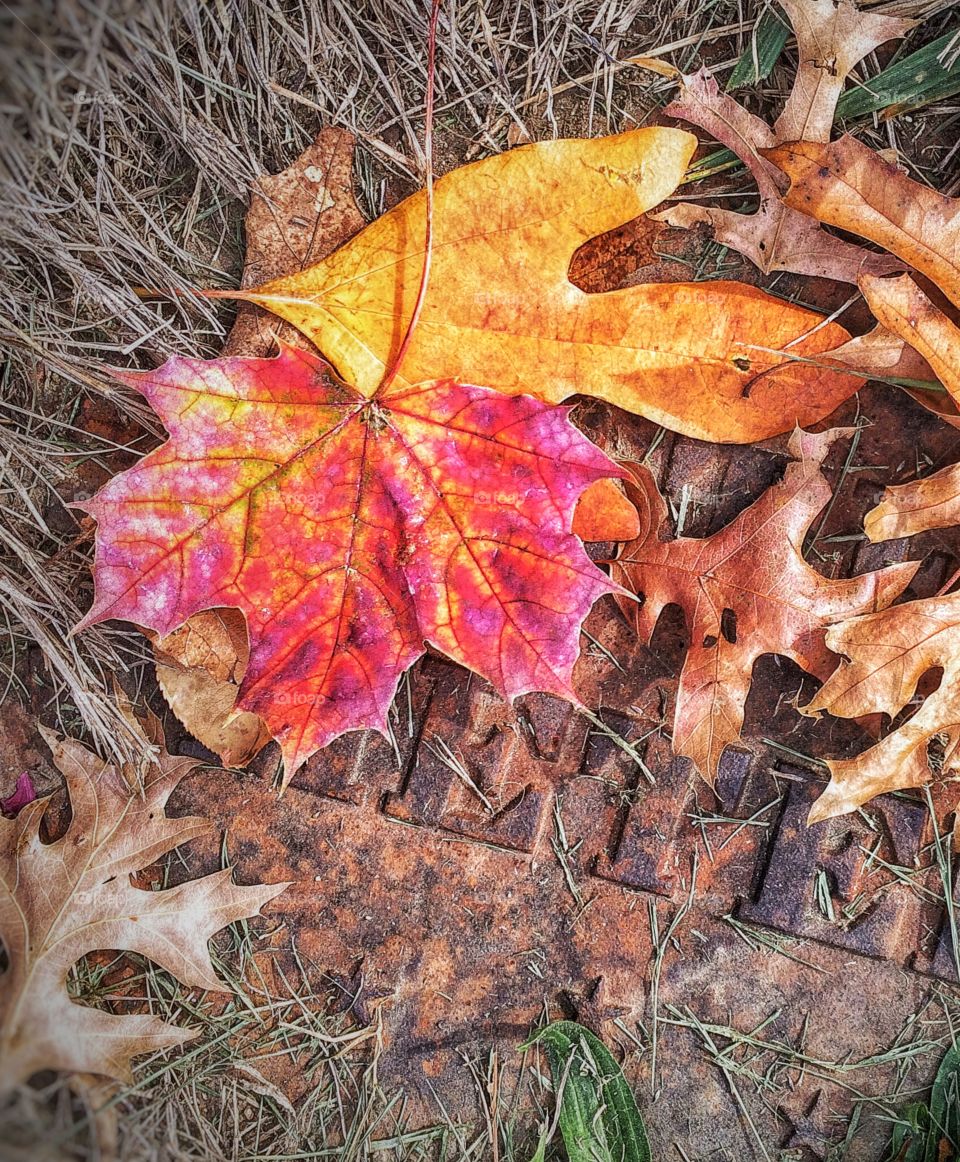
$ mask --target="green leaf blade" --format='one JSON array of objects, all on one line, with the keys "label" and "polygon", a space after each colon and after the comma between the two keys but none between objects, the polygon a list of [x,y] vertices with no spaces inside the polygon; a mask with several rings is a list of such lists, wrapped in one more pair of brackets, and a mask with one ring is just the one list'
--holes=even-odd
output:
[{"label": "green leaf blade", "polygon": [[558,1120],[569,1162],[651,1162],[651,1155],[643,1121],[632,1092],[618,1064],[600,1039],[576,1022],[560,1021],[547,1026],[527,1044],[542,1044],[547,1056],[559,1105]]}]

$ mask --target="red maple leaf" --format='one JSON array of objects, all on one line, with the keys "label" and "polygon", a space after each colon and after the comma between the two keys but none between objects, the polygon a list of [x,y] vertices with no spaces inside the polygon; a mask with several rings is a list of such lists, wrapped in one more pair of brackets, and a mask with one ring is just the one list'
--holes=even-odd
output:
[{"label": "red maple leaf", "polygon": [[345,731],[370,727],[386,730],[386,714],[403,671],[431,645],[489,680],[507,698],[538,689],[576,701],[571,684],[582,622],[596,598],[617,588],[589,559],[571,529],[575,502],[590,482],[623,473],[569,422],[568,409],[447,380],[392,385],[368,399],[333,378],[326,363],[300,349],[283,346],[277,359],[170,360],[156,371],[119,377],[141,391],[167,427],[169,440],[82,505],[98,521],[95,564],[96,602],[80,626],[120,617],[164,635],[204,608],[233,605],[245,613],[251,656],[237,705],[262,717],[283,748],[286,781],[306,758]]}]

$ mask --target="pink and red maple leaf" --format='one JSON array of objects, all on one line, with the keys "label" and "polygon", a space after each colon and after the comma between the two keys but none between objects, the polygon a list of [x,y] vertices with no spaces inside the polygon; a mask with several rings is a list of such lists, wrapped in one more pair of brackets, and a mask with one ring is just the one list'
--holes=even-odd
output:
[{"label": "pink and red maple leaf", "polygon": [[97,520],[96,601],[82,625],[118,617],[165,635],[201,609],[238,606],[246,616],[251,652],[237,707],[260,714],[282,746],[287,780],[304,760],[344,731],[370,727],[385,730],[387,712],[403,671],[425,651],[425,642],[486,678],[507,698],[538,689],[576,701],[570,682],[583,620],[598,597],[617,588],[589,559],[571,528],[576,500],[591,482],[623,473],[568,420],[568,409],[447,380],[396,386],[369,399],[333,379],[326,363],[304,351],[284,345],[275,359],[170,360],[155,372],[120,376],[143,393],[165,424],[170,439],[82,506]]}]

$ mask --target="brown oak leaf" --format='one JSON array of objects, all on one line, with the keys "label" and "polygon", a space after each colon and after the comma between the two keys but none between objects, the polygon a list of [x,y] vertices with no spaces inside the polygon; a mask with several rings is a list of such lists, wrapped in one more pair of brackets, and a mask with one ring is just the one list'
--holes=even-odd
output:
[{"label": "brown oak leaf", "polygon": [[66,833],[52,844],[41,842],[40,826],[49,800],[35,800],[22,808],[14,822],[0,823],[0,932],[9,960],[0,992],[0,1091],[9,1089],[41,1070],[63,1070],[129,1081],[132,1057],[182,1045],[197,1034],[147,1014],[119,1016],[73,1002],[67,990],[67,974],[80,958],[99,949],[127,950],[149,958],[190,987],[221,991],[226,988],[213,969],[206,942],[224,926],[254,914],[288,885],[241,887],[231,883],[231,868],[158,892],[133,887],[130,877],[179,845],[209,830],[210,823],[199,817],[168,818],[163,808],[178,783],[198,765],[194,760],[171,756],[165,752],[156,718],[146,724],[147,740],[155,746],[155,761],[143,779],[142,794],[130,794],[119,772],[75,741],[46,734],[69,794],[71,817]]},{"label": "brown oak leaf", "polygon": [[657,539],[656,531],[666,518],[666,507],[646,469],[635,470],[636,484],[627,491],[646,520],[647,534],[624,547],[613,567],[613,578],[641,596],[642,604],[620,603],[643,639],[649,641],[663,608],[677,603],[685,614],[690,642],[679,685],[673,735],[674,753],[690,758],[709,781],[714,781],[723,749],[739,739],[755,660],[765,653],[784,655],[821,680],[831,673],[837,661],[825,642],[826,627],[848,616],[886,607],[905,589],[918,565],[906,562],[846,580],[826,579],[802,559],[802,544],[809,524],[830,498],[830,489],[819,468],[832,443],[850,431],[836,429],[817,435],[798,430],[789,442],[794,461],[788,465],[783,481],[766,492],[729,525],[707,538]]},{"label": "brown oak leaf", "polygon": [[826,644],[845,659],[803,712],[813,715],[823,710],[845,719],[878,712],[894,717],[910,702],[924,673],[942,668],[940,686],[927,696],[913,716],[873,746],[852,759],[828,760],[831,781],[810,812],[810,823],[852,811],[876,795],[923,785],[934,777],[928,756],[930,743],[939,735],[944,752],[938,767],[945,775],[960,770],[960,596],[957,592],[898,605],[873,614],[852,618],[829,629]]},{"label": "brown oak leaf", "polygon": [[779,270],[855,283],[862,272],[880,274],[902,269],[901,263],[887,255],[877,254],[826,233],[818,224],[781,202],[782,174],[761,153],[781,142],[804,138],[815,141],[828,141],[836,107],[847,73],[879,44],[904,36],[913,22],[861,11],[849,0],[782,0],[797,36],[799,64],[794,86],[774,127],[749,112],[730,95],[721,92],[707,69],[682,79],[680,97],[665,109],[668,114],[697,125],[736,154],[749,169],[759,188],[760,207],[753,215],[682,202],[656,216],[671,225],[686,229],[704,223],[712,229],[715,238],[746,256],[765,273]]}]

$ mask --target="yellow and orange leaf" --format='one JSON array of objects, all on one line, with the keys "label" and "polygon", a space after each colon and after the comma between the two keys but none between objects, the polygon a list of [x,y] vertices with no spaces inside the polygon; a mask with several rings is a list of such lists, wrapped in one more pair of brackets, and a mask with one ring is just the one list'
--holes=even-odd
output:
[{"label": "yellow and orange leaf", "polygon": [[[590,394],[700,439],[748,443],[824,417],[863,384],[857,375],[814,368],[789,356],[813,357],[842,343],[848,334],[836,324],[748,286],[726,282],[647,284],[596,294],[582,292],[567,277],[571,260],[580,245],[657,205],[677,186],[697,142],[690,134],[675,129],[647,128],[597,140],[563,140],[526,146],[459,168],[436,182],[433,219],[432,272],[417,326],[395,378],[408,385],[445,378],[558,402],[576,393]],[[371,398],[392,366],[407,330],[419,290],[425,243],[425,194],[416,194],[388,212],[327,258],[305,270],[246,291],[209,293],[260,304],[299,328],[362,396]]]},{"label": "yellow and orange leaf", "polygon": [[714,781],[724,747],[739,740],[755,660],[766,652],[787,656],[816,677],[826,678],[837,662],[824,640],[827,626],[853,614],[884,608],[902,592],[916,571],[917,563],[900,564],[843,581],[825,578],[804,561],[801,550],[808,525],[829,500],[830,489],[819,468],[832,443],[847,432],[837,429],[817,435],[798,430],[789,445],[794,458],[781,483],[771,488],[733,522],[710,537],[660,540],[656,533],[667,514],[650,472],[635,469],[635,485],[627,487],[648,532],[639,540],[623,547],[612,576],[641,597],[643,604],[621,603],[643,640],[649,640],[664,606],[675,603],[685,612],[690,642],[679,684],[673,734],[674,753],[690,758],[708,780]]}]

